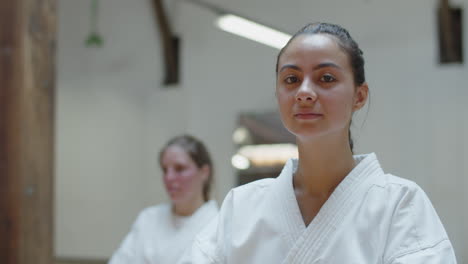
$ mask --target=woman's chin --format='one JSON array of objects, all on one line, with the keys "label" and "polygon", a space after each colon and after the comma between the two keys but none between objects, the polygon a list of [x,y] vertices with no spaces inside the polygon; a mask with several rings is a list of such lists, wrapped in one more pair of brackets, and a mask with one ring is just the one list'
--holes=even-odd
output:
[{"label": "woman's chin", "polygon": [[176,192],[168,192],[168,195],[173,204],[179,203],[182,199],[182,195]]},{"label": "woman's chin", "polygon": [[320,130],[316,128],[318,127],[310,126],[301,126],[293,129],[290,129],[289,131],[298,138],[302,138],[305,139],[309,138],[312,139],[316,137],[320,137],[323,133],[323,131],[318,131]]},{"label": "woman's chin", "polygon": [[173,204],[178,205],[176,204],[183,205],[190,204],[192,200],[182,195],[178,194],[176,195],[171,195],[170,198]]},{"label": "woman's chin", "polygon": [[170,198],[173,204],[178,204],[182,202],[183,200],[182,198],[176,195],[170,195]]}]

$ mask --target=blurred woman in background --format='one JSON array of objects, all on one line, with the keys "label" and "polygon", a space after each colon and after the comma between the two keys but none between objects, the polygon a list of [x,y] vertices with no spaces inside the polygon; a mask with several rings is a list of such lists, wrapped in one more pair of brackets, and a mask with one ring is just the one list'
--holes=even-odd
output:
[{"label": "blurred woman in background", "polygon": [[163,172],[163,181],[171,202],[146,208],[138,216],[130,232],[126,237],[119,248],[110,259],[109,264],[147,264],[151,263],[166,264],[175,264],[188,246],[192,244],[195,236],[218,212],[218,206],[214,200],[209,200],[210,189],[213,181],[213,165],[209,154],[203,143],[194,137],[187,135],[172,138],[161,151],[159,157],[160,166]]}]

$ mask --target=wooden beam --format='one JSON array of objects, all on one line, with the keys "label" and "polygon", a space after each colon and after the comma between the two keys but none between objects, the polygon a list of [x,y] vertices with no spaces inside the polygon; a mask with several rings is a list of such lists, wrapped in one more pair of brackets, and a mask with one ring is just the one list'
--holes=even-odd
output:
[{"label": "wooden beam", "polygon": [[170,24],[165,12],[162,0],[152,0],[153,4],[154,12],[159,26],[163,49],[164,60],[165,64],[165,79],[164,84],[177,84],[179,80],[178,53],[179,55],[179,40],[173,33],[171,29]]},{"label": "wooden beam", "polygon": [[449,61],[456,61],[456,56],[454,46],[454,35],[452,22],[451,11],[449,0],[439,0],[439,11],[440,29],[442,41],[442,46],[446,53],[447,59]]},{"label": "wooden beam", "polygon": [[56,0],[9,0],[0,2],[0,147],[0,264],[52,264],[53,254],[53,166],[54,74],[56,21]]}]

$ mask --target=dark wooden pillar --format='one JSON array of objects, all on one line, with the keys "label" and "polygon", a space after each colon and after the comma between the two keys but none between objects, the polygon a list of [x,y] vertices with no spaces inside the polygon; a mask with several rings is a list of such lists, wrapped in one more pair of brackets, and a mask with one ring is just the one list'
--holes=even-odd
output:
[{"label": "dark wooden pillar", "polygon": [[1,0],[0,5],[0,264],[51,264],[53,257],[53,169],[54,79],[55,44],[56,26],[56,0]]}]

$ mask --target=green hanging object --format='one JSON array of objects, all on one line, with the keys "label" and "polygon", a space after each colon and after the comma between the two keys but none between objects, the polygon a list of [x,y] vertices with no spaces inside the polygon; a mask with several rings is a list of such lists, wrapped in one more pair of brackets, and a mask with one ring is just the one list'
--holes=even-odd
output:
[{"label": "green hanging object", "polygon": [[99,7],[99,0],[91,0],[91,24],[90,22],[91,27],[90,32],[85,42],[86,46],[90,47],[94,46],[97,47],[101,47],[103,44],[103,40],[100,34],[98,33],[97,28],[97,22]]}]

